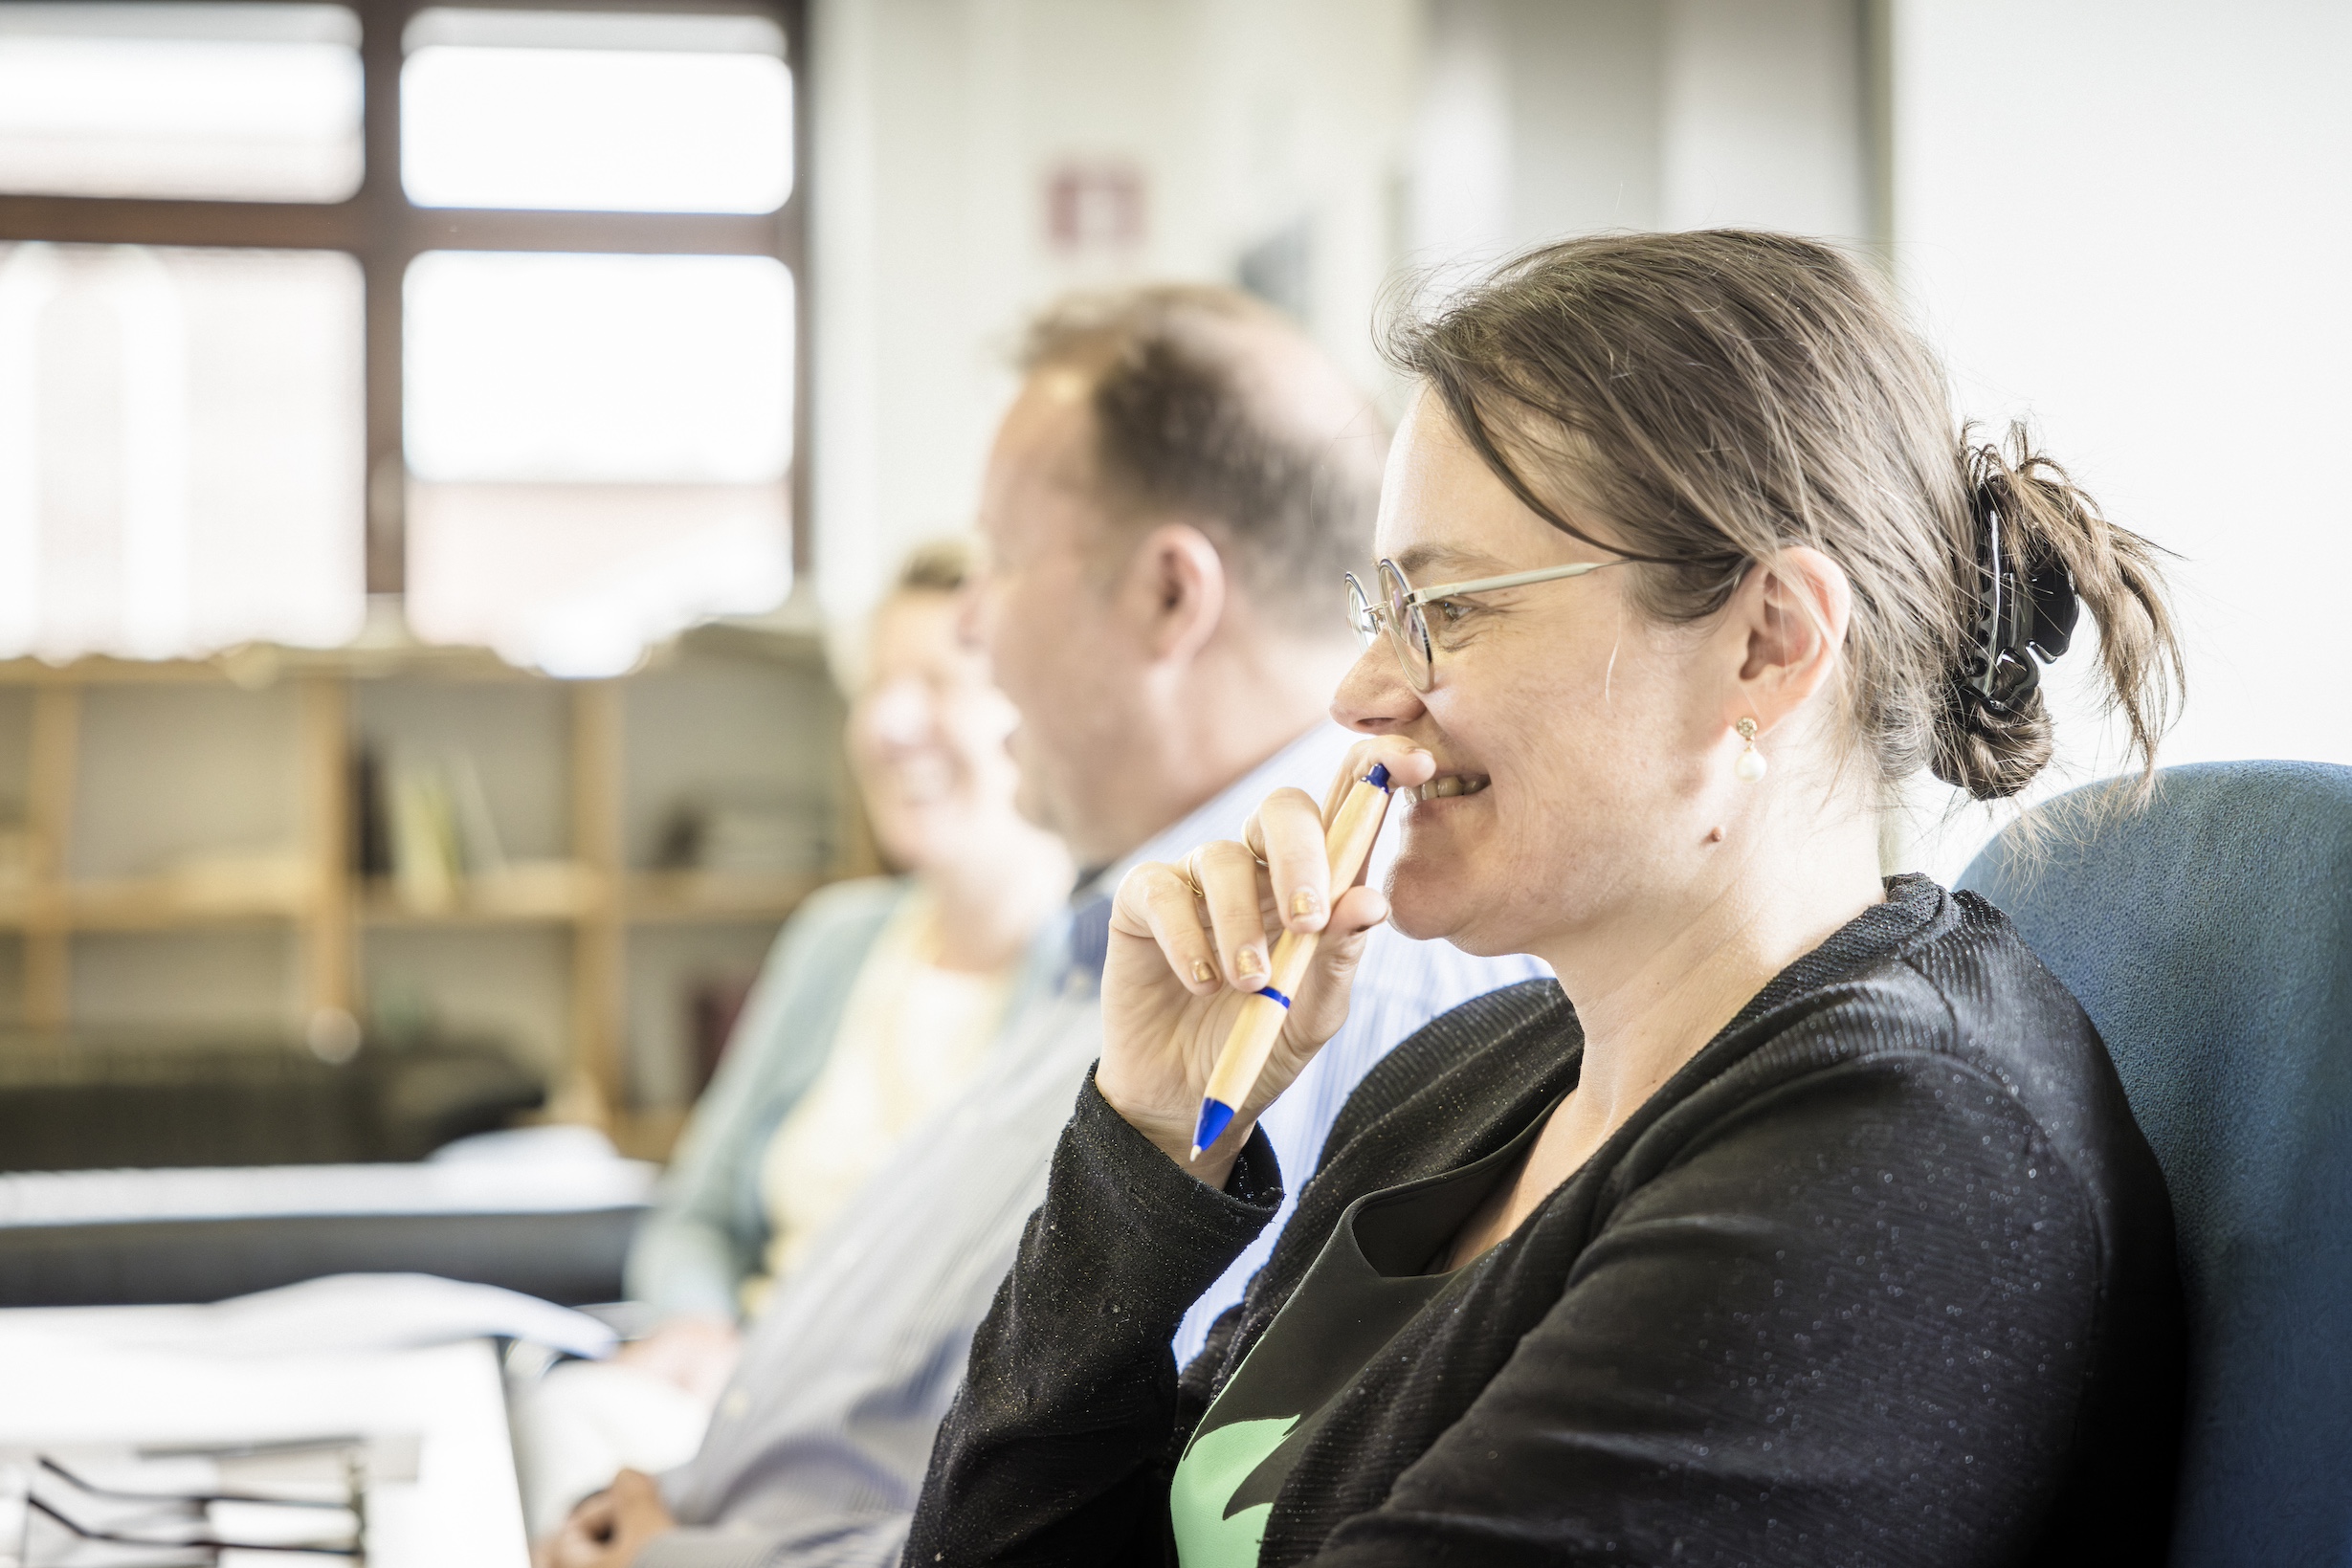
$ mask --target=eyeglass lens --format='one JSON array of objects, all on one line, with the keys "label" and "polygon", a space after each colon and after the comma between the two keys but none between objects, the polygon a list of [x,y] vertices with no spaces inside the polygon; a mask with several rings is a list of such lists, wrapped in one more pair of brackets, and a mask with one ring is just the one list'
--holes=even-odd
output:
[{"label": "eyeglass lens", "polygon": [[1378,622],[1363,586],[1354,573],[1344,573],[1347,595],[1349,623],[1358,637],[1360,646],[1368,649],[1378,631]]},{"label": "eyeglass lens", "polygon": [[1384,559],[1379,567],[1387,607],[1386,628],[1409,680],[1417,690],[1428,691],[1431,678],[1431,652],[1426,621],[1421,607],[1410,601],[1411,587],[1397,567]]}]

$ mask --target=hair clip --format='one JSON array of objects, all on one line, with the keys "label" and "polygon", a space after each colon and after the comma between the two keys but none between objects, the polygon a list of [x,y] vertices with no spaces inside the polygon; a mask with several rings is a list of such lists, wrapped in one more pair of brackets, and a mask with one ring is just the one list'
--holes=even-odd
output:
[{"label": "hair clip", "polygon": [[1976,612],[1965,660],[1954,678],[1963,691],[1990,713],[2005,717],[2014,712],[2039,687],[2040,664],[2053,661],[2068,650],[2080,607],[2071,571],[2053,554],[2035,562],[2020,551],[2003,552],[2002,502],[1991,478],[1977,485],[1972,498],[1979,585]]}]

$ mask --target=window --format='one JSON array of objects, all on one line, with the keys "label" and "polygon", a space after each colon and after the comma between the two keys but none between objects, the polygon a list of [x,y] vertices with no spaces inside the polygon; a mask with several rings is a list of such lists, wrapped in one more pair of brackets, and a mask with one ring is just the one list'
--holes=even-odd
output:
[{"label": "window", "polygon": [[179,657],[251,639],[317,645],[345,642],[361,629],[363,412],[361,271],[350,257],[330,253],[32,244],[0,245],[0,652],[65,659],[89,651],[134,657]]},{"label": "window", "polygon": [[359,17],[342,6],[300,4],[8,4],[0,5],[0,189],[67,195],[334,202],[354,194],[362,177],[362,77]]},{"label": "window", "polygon": [[400,599],[411,630],[430,641],[480,643],[560,674],[612,674],[697,618],[773,608],[791,585],[801,312],[793,55],[799,0],[698,0],[711,9],[576,12],[389,4],[0,3],[0,654],[198,654],[247,639],[332,646],[355,635],[371,595]]},{"label": "window", "polygon": [[402,179],[410,199],[422,206],[766,213],[784,205],[792,185],[791,86],[780,29],[760,17],[663,16],[434,10],[422,12],[406,30],[408,56],[403,72]]},{"label": "window", "polygon": [[784,483],[790,457],[792,289],[788,271],[769,257],[431,252],[410,264],[406,287],[411,615],[418,631],[434,640],[489,643],[511,659],[567,674],[627,669],[644,644],[699,616],[771,608],[790,586]]}]

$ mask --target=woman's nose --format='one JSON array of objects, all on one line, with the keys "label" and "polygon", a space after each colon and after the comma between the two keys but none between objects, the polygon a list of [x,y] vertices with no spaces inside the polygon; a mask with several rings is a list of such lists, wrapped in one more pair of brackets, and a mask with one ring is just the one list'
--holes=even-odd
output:
[{"label": "woman's nose", "polygon": [[929,695],[921,682],[909,677],[888,682],[870,693],[864,705],[863,722],[867,735],[876,744],[908,746],[921,743],[930,733],[932,717]]},{"label": "woman's nose", "polygon": [[1365,648],[1339,685],[1329,710],[1335,722],[1364,734],[1384,734],[1403,727],[1426,712],[1419,695],[1405,679],[1393,651],[1381,639]]}]

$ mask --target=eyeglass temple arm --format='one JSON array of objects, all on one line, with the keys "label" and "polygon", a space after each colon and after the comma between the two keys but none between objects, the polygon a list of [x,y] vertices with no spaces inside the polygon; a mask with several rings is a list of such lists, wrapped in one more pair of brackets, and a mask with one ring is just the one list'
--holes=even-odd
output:
[{"label": "eyeglass temple arm", "polygon": [[28,1496],[24,1503],[29,1512],[41,1513],[81,1540],[169,1552],[192,1552],[217,1554],[227,1551],[341,1557],[364,1561],[364,1547],[331,1545],[243,1542],[202,1536],[174,1540],[159,1540],[85,1526],[36,1496]]},{"label": "eyeglass temple arm", "polygon": [[1580,576],[1611,565],[1623,563],[1620,560],[1573,563],[1415,589],[1408,595],[1408,603],[1416,606],[1425,605],[1446,597],[1498,590]]},{"label": "eyeglass temple arm", "polygon": [[348,1509],[351,1504],[324,1499],[276,1497],[258,1493],[222,1492],[169,1492],[131,1491],[102,1487],[86,1480],[46,1454],[37,1456],[36,1463],[86,1494],[114,1500],[168,1503],[248,1503],[276,1507],[328,1509]]}]

